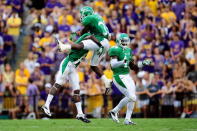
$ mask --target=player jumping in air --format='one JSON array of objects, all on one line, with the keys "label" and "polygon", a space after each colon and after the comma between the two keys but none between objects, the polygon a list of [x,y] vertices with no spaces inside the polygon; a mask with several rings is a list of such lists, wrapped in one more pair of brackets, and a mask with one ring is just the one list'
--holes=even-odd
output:
[{"label": "player jumping in air", "polygon": [[117,46],[111,47],[108,52],[111,59],[110,62],[112,70],[114,74],[113,78],[113,82],[116,86],[125,96],[119,103],[116,107],[109,112],[109,116],[116,122],[119,123],[118,117],[118,113],[126,104],[127,106],[127,110],[125,119],[124,124],[128,125],[132,125],[135,124],[135,123],[131,121],[131,117],[133,110],[134,106],[134,102],[136,101],[136,94],[135,88],[136,90],[135,84],[133,80],[129,74],[131,68],[133,70],[138,70],[138,68],[142,68],[144,65],[148,65],[152,62],[149,60],[145,60],[141,62],[138,63],[138,65],[135,65],[132,59],[132,50],[126,46],[129,44],[130,40],[128,35],[124,33],[120,33],[118,37],[116,42],[117,44]]},{"label": "player jumping in air", "polygon": [[60,50],[63,51],[68,51],[72,49],[77,50],[81,50],[81,49],[94,51],[93,52],[93,55],[91,61],[91,68],[101,79],[104,83],[106,88],[110,88],[111,84],[111,80],[107,79],[103,72],[100,68],[96,67],[98,66],[101,59],[108,50],[109,48],[109,43],[108,39],[109,37],[109,33],[108,29],[100,15],[94,13],[93,9],[87,5],[80,10],[81,20],[81,22],[84,27],[80,33],[78,34],[82,35],[87,32],[89,32],[94,36],[95,40],[89,39],[84,40],[82,41],[78,44],[64,44],[61,42],[59,42]]},{"label": "player jumping in air", "polygon": [[[90,7],[83,7],[80,12],[82,17],[81,17],[84,28],[81,32],[80,34],[83,35],[73,44],[64,44],[58,40],[59,47],[61,51],[71,51],[68,56],[64,59],[60,65],[59,71],[55,83],[51,89],[47,98],[46,102],[44,106],[42,106],[42,110],[48,115],[51,116],[50,110],[49,106],[58,88],[60,88],[65,82],[66,78],[68,78],[71,85],[73,89],[73,97],[72,95],[73,101],[74,101],[77,108],[78,113],[76,117],[78,119],[83,121],[84,122],[88,123],[90,122],[85,116],[82,111],[80,99],[80,94],[79,79],[76,70],[77,65],[80,64],[81,60],[87,55],[88,50],[93,50],[94,54],[91,61],[91,67],[103,81],[107,89],[111,86],[111,81],[107,79],[105,75],[103,75],[103,72],[96,66],[98,65],[100,60],[107,51],[109,47],[108,41],[107,38],[109,34],[107,28],[99,15],[95,15],[93,9]],[[90,25],[94,26],[93,27],[89,27]],[[92,24],[94,20],[94,24],[92,25]],[[91,33],[86,33],[86,32],[90,32]],[[94,34],[92,35],[89,34]]]}]

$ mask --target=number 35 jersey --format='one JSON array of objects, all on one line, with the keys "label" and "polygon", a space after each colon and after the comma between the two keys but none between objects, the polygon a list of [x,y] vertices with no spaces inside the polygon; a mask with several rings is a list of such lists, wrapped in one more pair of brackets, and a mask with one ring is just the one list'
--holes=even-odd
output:
[{"label": "number 35 jersey", "polygon": [[109,31],[103,20],[101,16],[97,14],[93,14],[93,15],[86,16],[82,21],[83,26],[88,27],[91,34],[93,34],[97,39],[97,40],[101,41],[105,38],[108,39]]}]

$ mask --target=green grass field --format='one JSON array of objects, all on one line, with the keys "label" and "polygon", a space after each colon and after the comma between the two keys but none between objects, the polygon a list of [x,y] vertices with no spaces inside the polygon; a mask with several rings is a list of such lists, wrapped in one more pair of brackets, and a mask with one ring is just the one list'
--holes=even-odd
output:
[{"label": "green grass field", "polygon": [[[91,118],[92,122],[88,124],[83,123],[80,121],[73,119],[62,119],[60,120],[55,119],[51,120],[0,120],[0,131],[197,131],[197,119],[132,119],[138,124],[134,126],[128,126],[124,125],[121,123],[117,124],[115,123],[110,119],[92,119]],[[123,119],[121,119],[122,123]]]}]

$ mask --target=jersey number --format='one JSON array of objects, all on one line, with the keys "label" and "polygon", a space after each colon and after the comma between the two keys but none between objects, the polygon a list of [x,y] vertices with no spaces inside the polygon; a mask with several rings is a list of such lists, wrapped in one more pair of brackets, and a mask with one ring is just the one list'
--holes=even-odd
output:
[{"label": "jersey number", "polygon": [[104,53],[104,47],[100,47],[100,48],[97,53],[97,54],[100,58]]},{"label": "jersey number", "polygon": [[108,30],[104,23],[101,21],[98,23],[99,24],[97,25],[101,27],[103,31],[103,35],[106,36],[108,35]]}]

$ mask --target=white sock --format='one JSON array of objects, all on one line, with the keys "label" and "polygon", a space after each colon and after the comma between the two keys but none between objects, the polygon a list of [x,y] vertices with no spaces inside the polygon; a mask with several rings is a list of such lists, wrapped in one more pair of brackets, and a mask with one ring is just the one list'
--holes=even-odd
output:
[{"label": "white sock", "polygon": [[46,102],[45,101],[45,106],[49,108],[49,106],[54,96],[50,94],[48,94]]},{"label": "white sock", "polygon": [[136,104],[132,101],[130,102],[128,102],[127,105],[127,110],[125,119],[130,120],[131,118],[132,113],[134,108],[134,104]]},{"label": "white sock", "polygon": [[128,103],[129,99],[126,97],[124,97],[119,103],[112,111],[116,113],[121,109]]},{"label": "white sock", "polygon": [[81,103],[82,102],[78,102],[76,103],[75,103],[77,110],[78,114],[83,114]]}]

